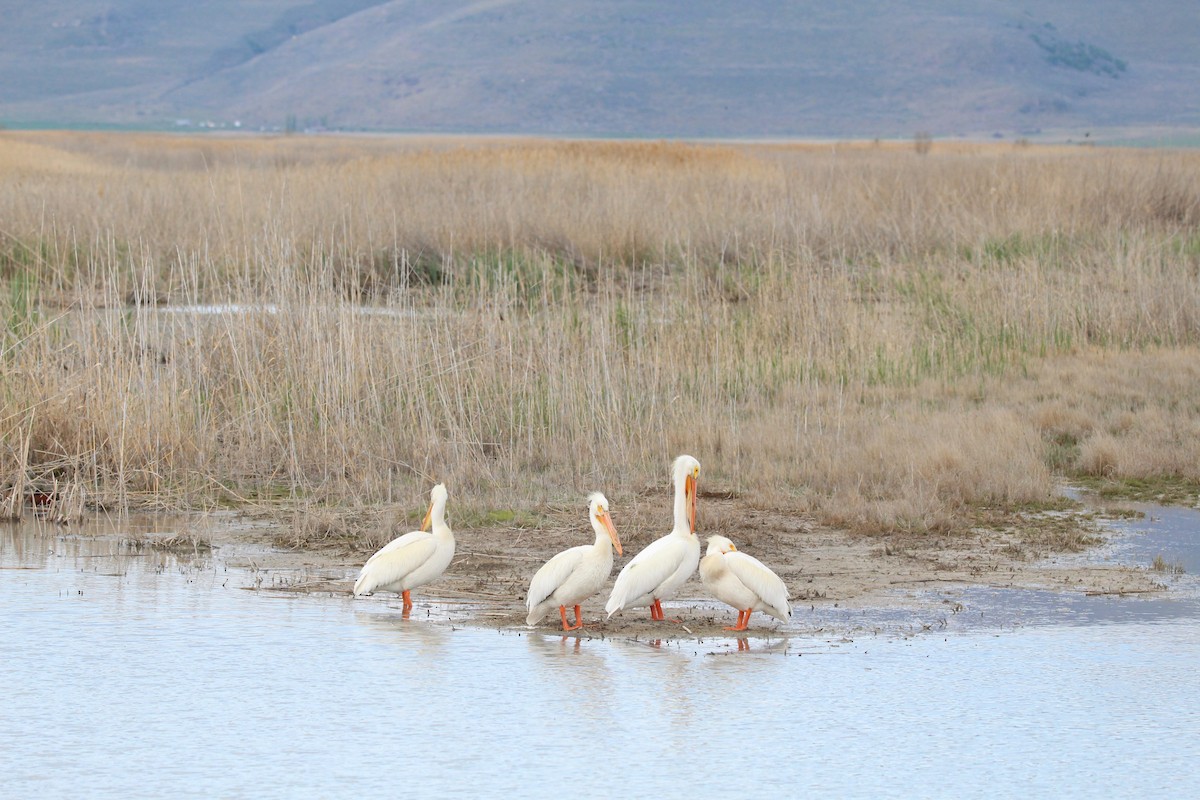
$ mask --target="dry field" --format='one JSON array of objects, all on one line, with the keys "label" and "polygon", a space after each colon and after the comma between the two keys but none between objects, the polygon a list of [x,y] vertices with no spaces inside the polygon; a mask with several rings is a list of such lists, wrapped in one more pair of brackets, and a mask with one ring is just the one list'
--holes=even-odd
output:
[{"label": "dry field", "polygon": [[944,534],[1004,522],[1006,515],[1054,505],[1062,477],[1194,498],[1200,466],[1200,153],[937,143],[923,156],[910,145],[711,145],[440,138],[235,138],[9,132],[0,134],[0,495],[12,514],[23,496],[80,486],[92,507],[304,509],[290,533],[297,545],[331,539],[366,548],[386,537],[379,514],[418,519],[431,482],[448,482],[456,526],[536,525],[600,487],[612,499],[615,517],[641,523],[638,496],[663,490],[671,457],[689,451],[705,465],[700,488],[735,500],[738,507],[800,515],[821,525],[868,533]]}]

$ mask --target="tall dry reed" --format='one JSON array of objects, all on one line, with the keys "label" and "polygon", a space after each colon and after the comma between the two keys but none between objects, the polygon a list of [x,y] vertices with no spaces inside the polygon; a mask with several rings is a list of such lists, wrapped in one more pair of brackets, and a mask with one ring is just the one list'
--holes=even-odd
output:
[{"label": "tall dry reed", "polygon": [[[972,509],[1042,502],[1052,494],[1051,472],[1186,473],[1191,428],[1166,389],[1150,392],[1125,428],[1115,423],[1122,405],[1097,396],[1076,410],[1063,380],[1107,353],[1184,372],[1200,336],[1200,154],[963,146],[916,157],[909,147],[711,145],[421,139],[206,139],[123,135],[6,133],[0,139],[0,273],[4,281],[0,473],[25,481],[79,480],[95,502],[188,505],[295,498],[337,504],[412,499],[432,480],[445,480],[477,507],[523,505],[603,487],[611,496],[660,485],[671,456],[688,450],[705,462],[705,483],[860,529],[944,530],[970,524]],[[1168,456],[1151,460],[1120,449],[1131,431]]]}]

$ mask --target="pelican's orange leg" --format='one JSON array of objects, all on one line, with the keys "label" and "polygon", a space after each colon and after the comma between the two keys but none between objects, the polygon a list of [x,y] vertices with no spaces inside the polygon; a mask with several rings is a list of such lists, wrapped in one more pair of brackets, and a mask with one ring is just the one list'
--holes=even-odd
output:
[{"label": "pelican's orange leg", "polygon": [[[573,626],[568,623],[565,606],[560,605],[560,614],[562,622],[563,631],[572,631],[582,626],[577,624]],[[578,624],[578,612],[577,613],[576,620]]]},{"label": "pelican's orange leg", "polygon": [[580,628],[587,627],[582,623],[581,610],[581,606],[577,604],[578,605],[574,605],[575,625],[576,628]]},{"label": "pelican's orange leg", "polygon": [[739,611],[738,619],[735,626],[727,626],[723,629],[733,631],[742,631],[747,629],[750,617],[752,613],[752,609],[748,609],[743,611]]},{"label": "pelican's orange leg", "polygon": [[403,590],[402,593],[403,605],[402,609],[404,618],[406,618],[413,608],[413,604],[409,590]]},{"label": "pelican's orange leg", "polygon": [[675,618],[666,618],[662,608],[660,599],[655,599],[651,607],[651,615],[653,620],[662,621],[668,621],[677,624],[682,624],[682,620]]}]

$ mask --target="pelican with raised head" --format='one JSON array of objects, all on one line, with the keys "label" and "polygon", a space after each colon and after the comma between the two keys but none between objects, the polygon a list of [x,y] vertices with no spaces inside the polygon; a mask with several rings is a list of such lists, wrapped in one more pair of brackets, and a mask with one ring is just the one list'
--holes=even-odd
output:
[{"label": "pelican with raised head", "polygon": [[717,535],[708,537],[708,545],[705,557],[700,561],[699,570],[703,583],[716,598],[739,610],[736,626],[725,626],[725,630],[739,631],[746,630],[753,611],[761,611],[786,623],[791,613],[787,588],[781,579],[771,570],[755,558],[738,550],[730,539]]},{"label": "pelican with raised head", "polygon": [[371,556],[363,566],[353,588],[354,596],[370,594],[381,590],[401,593],[403,600],[403,611],[406,616],[413,607],[410,591],[433,581],[442,575],[452,560],[455,549],[455,541],[452,530],[444,519],[448,493],[444,484],[438,484],[431,490],[431,503],[420,530],[405,534],[395,539]]},{"label": "pelican with raised head", "polygon": [[672,473],[674,488],[674,526],[671,533],[654,541],[634,557],[620,572],[605,608],[609,618],[619,610],[649,606],[653,620],[664,620],[665,616],[660,601],[670,597],[694,572],[700,558],[700,542],[695,534],[697,482],[701,464],[690,455],[681,455],[673,462]]},{"label": "pelican with raised head", "polygon": [[[583,628],[580,603],[598,592],[607,580],[612,568],[614,546],[619,556],[623,548],[610,516],[608,501],[602,493],[596,492],[589,496],[589,520],[596,536],[594,544],[577,546],[558,553],[539,569],[532,579],[526,601],[528,609],[527,624],[533,626],[547,616],[556,606],[560,612],[563,632]],[[573,605],[575,624],[568,624],[566,609]]]}]

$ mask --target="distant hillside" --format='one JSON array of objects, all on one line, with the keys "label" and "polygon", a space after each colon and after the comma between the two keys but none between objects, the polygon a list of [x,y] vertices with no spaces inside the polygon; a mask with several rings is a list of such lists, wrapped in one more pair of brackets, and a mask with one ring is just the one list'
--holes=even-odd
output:
[{"label": "distant hillside", "polygon": [[210,125],[249,128],[310,128],[614,135],[735,137],[969,135],[1035,135],[1040,132],[1200,127],[1200,16],[1190,4],[1157,0],[1132,5],[1112,0],[1040,2],[1026,7],[984,0],[954,4],[939,2],[688,2],[544,0],[333,0],[188,3],[146,0],[51,0],[35,4],[0,1],[0,124]]}]

